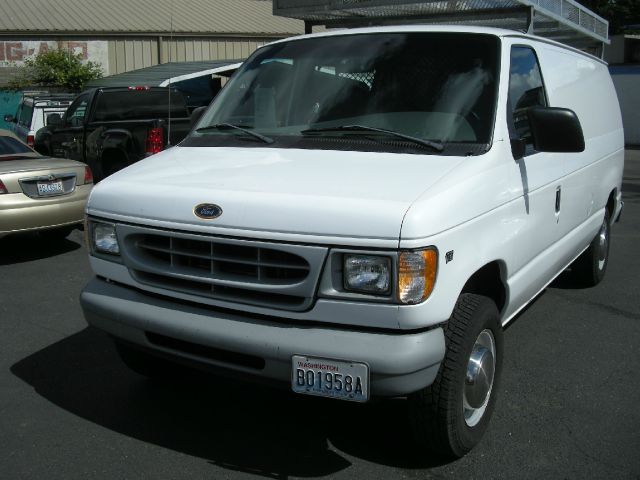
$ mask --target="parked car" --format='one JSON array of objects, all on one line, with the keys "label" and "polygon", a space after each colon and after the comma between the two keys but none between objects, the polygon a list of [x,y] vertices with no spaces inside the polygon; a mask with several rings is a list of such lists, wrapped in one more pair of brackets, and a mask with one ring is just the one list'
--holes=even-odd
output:
[{"label": "parked car", "polygon": [[74,93],[47,94],[43,93],[37,94],[25,94],[17,108],[15,115],[4,115],[5,122],[10,123],[10,130],[31,147],[33,147],[35,142],[35,135],[38,130],[45,126],[50,115],[54,114],[63,115],[67,108],[75,97]]},{"label": "parked car", "polygon": [[153,377],[169,374],[168,361],[190,362],[250,380],[267,379],[287,384],[295,393],[362,402],[378,396],[408,397],[409,418],[419,444],[461,457],[480,441],[495,407],[503,356],[503,328],[567,266],[578,284],[595,285],[603,279],[608,264],[611,226],[622,210],[623,130],[615,91],[604,61],[561,44],[514,31],[479,27],[410,25],[334,31],[283,40],[259,48],[242,66],[204,113],[182,144],[116,174],[95,188],[87,207],[91,265],[96,275],[83,290],[81,301],[86,321],[115,337],[122,360],[134,370]]},{"label": "parked car", "polygon": [[0,130],[0,238],[14,232],[38,231],[50,238],[64,238],[75,228],[82,224],[86,202],[93,183],[92,174],[89,167],[79,162],[45,157],[36,152],[7,130]]},{"label": "parked car", "polygon": [[62,117],[54,115],[50,116],[46,127],[37,132],[35,149],[42,154],[82,161],[90,166],[97,181],[141,159],[161,151],[168,145],[174,145],[184,138],[190,128],[190,118],[183,96],[177,90],[161,87],[125,87],[99,88],[86,91],[76,98]]}]

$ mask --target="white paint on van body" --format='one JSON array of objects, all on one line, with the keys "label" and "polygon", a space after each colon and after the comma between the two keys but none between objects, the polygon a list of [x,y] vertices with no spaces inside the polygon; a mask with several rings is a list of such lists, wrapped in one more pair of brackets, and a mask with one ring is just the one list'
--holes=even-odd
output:
[{"label": "white paint on van body", "polygon": [[[466,281],[480,268],[492,262],[498,263],[508,296],[500,317],[505,324],[587,247],[601,225],[607,200],[613,191],[620,192],[623,162],[623,133],[618,104],[606,66],[599,60],[551,42],[503,30],[469,27],[415,26],[377,28],[315,34],[321,36],[383,31],[452,31],[490,33],[502,39],[500,84],[492,148],[485,155],[465,157],[331,151],[223,148],[174,148],[127,168],[95,186],[88,207],[88,214],[117,221],[212,234],[298,243],[396,250],[435,246],[440,253],[436,287],[427,301],[410,307],[319,299],[311,311],[298,313],[243,306],[243,310],[297,319],[404,329],[424,328],[447,320]],[[574,109],[584,130],[586,150],[578,154],[537,153],[516,161],[512,156],[507,125],[507,97],[509,78],[510,50],[513,45],[530,45],[538,56],[550,106]],[[151,287],[136,284],[123,266],[92,258],[92,265],[97,274],[153,292]],[[193,216],[193,206],[204,201],[222,205],[225,214],[215,224]],[[557,188],[563,192],[560,213],[554,212]],[[198,302],[229,307],[225,302],[196,298]],[[454,251],[454,261],[445,263],[445,252]],[[175,293],[176,297],[195,300],[187,295]],[[360,307],[366,315],[352,314]],[[335,315],[343,304],[344,315]]]}]

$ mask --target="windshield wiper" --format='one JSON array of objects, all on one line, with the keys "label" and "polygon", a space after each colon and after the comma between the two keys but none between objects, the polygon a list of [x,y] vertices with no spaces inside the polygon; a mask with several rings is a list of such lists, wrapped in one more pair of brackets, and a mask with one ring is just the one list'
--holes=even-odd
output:
[{"label": "windshield wiper", "polygon": [[319,128],[312,128],[300,131],[302,135],[309,134],[336,131],[369,131],[387,134],[425,146],[429,147],[439,152],[444,151],[444,146],[440,143],[415,137],[391,130],[384,129],[362,125],[347,125],[341,126]]},{"label": "windshield wiper", "polygon": [[274,143],[273,139],[252,131],[240,126],[227,123],[220,123],[203,127],[196,129],[196,132],[202,132],[214,130],[228,130],[232,129],[241,131],[268,144]]}]

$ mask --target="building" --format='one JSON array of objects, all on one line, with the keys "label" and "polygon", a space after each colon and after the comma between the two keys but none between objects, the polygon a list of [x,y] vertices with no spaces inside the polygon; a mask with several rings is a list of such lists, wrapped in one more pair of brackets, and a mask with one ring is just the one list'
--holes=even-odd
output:
[{"label": "building", "polygon": [[625,132],[625,144],[630,145],[640,146],[640,35],[634,34],[620,34],[612,37],[611,45],[605,52],[605,59],[611,65],[609,69],[615,86],[620,104]]},{"label": "building", "polygon": [[0,2],[0,88],[27,57],[49,49],[64,48],[82,54],[83,58],[101,64],[105,76],[169,62],[234,59],[245,58],[259,46],[267,42],[304,32],[303,21],[273,16],[271,0],[108,0],[23,0]]}]

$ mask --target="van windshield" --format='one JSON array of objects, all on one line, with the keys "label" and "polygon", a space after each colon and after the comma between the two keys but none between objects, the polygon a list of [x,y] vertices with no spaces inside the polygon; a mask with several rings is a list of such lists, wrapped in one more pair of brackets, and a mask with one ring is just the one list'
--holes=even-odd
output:
[{"label": "van windshield", "polygon": [[496,97],[498,42],[495,36],[466,33],[407,33],[350,34],[330,37],[319,37],[279,43],[259,49],[243,66],[222,91],[198,124],[192,137],[243,136],[238,130],[229,128],[229,124],[256,132],[274,139],[277,147],[279,137],[339,137],[342,142],[355,141],[352,149],[357,150],[364,137],[385,137],[384,141],[407,144],[405,139],[361,127],[371,127],[425,140],[444,143],[490,144],[493,129]]}]

